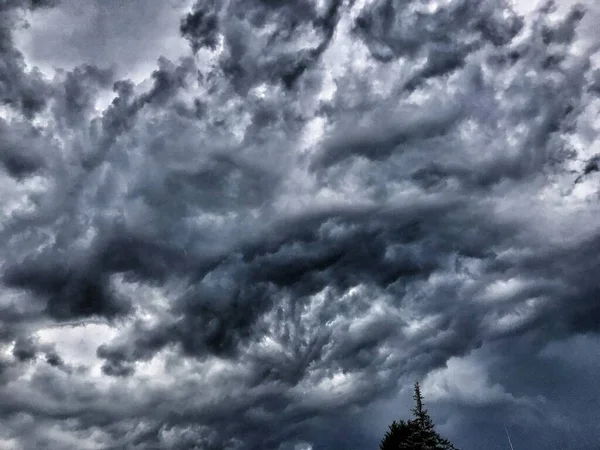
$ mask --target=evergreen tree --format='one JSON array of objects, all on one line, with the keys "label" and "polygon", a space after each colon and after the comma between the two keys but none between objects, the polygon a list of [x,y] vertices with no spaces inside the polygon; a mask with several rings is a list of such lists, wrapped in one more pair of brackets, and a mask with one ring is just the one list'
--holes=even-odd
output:
[{"label": "evergreen tree", "polygon": [[443,438],[435,431],[433,422],[427,411],[423,405],[423,398],[420,389],[419,383],[417,382],[414,387],[414,393],[413,397],[415,401],[415,406],[412,411],[413,412],[414,420],[417,424],[417,440],[419,444],[418,449],[421,450],[447,450],[454,449],[454,446],[447,440]]},{"label": "evergreen tree", "polygon": [[412,410],[414,419],[407,421],[393,422],[380,444],[380,450],[456,450],[454,446],[446,439],[443,438],[435,431],[433,422],[423,404],[423,398],[421,393],[419,384],[415,382],[414,393],[415,406]]},{"label": "evergreen tree", "polygon": [[416,436],[416,423],[413,421],[406,421],[402,420],[399,422],[393,421],[380,444],[380,450],[410,450],[414,448],[413,444],[414,436]]}]

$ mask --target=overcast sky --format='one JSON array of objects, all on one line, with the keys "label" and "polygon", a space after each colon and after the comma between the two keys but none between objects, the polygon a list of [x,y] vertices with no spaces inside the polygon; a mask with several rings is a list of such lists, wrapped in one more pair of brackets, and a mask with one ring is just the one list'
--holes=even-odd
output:
[{"label": "overcast sky", "polygon": [[409,417],[412,382],[421,381],[426,404],[440,432],[462,450],[507,449],[506,425],[515,449],[597,449],[600,441],[600,151],[600,35],[594,2],[531,5],[530,1],[483,0],[0,0],[0,449],[251,450],[375,450],[390,421]]}]

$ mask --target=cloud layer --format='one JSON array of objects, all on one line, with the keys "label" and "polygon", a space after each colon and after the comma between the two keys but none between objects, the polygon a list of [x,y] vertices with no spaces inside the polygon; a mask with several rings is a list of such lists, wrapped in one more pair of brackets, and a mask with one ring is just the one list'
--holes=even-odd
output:
[{"label": "cloud layer", "polygon": [[[226,449],[375,448],[386,425],[399,416],[409,401],[406,387],[419,378],[441,430],[461,448],[498,448],[507,423],[523,448],[586,448],[600,438],[590,401],[600,395],[593,378],[600,320],[600,242],[598,188],[599,42],[590,25],[597,15],[592,4],[561,8],[547,2],[524,18],[507,0],[400,1],[386,0],[243,0],[158,3],[148,9],[111,0],[85,8],[74,2],[9,0],[0,6],[0,372],[0,447],[10,449]],[[49,23],[64,23],[69,32],[51,27]]]}]

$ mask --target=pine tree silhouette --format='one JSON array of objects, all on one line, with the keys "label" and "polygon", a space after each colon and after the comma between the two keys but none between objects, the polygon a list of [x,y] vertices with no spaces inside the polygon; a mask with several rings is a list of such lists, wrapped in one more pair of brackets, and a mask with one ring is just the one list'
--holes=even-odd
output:
[{"label": "pine tree silhouette", "polygon": [[415,382],[413,399],[415,400],[415,406],[412,410],[414,419],[407,421],[393,422],[386,433],[380,444],[380,450],[457,450],[448,440],[443,438],[435,431],[433,422],[423,404],[423,398],[421,393],[419,384]]},{"label": "pine tree silhouette", "polygon": [[409,450],[413,449],[415,444],[414,440],[417,431],[416,423],[412,421],[406,421],[402,420],[398,422],[394,421],[389,427],[389,429],[386,433],[380,444],[380,450]]}]

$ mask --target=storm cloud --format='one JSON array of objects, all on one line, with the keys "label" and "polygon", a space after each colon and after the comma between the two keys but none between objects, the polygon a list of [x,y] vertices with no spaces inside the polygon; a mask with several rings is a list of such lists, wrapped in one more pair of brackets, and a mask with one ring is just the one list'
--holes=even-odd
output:
[{"label": "storm cloud", "polygon": [[1,449],[375,449],[388,424],[409,410],[411,383],[420,379],[428,406],[441,431],[461,449],[504,448],[504,425],[510,428],[515,447],[588,449],[600,441],[597,382],[600,322],[600,215],[599,174],[600,41],[593,25],[600,15],[593,1],[576,5],[547,2],[524,14],[509,0],[454,0],[435,2],[388,0],[254,0],[147,2],[40,1],[8,0],[0,6],[0,445]]}]

